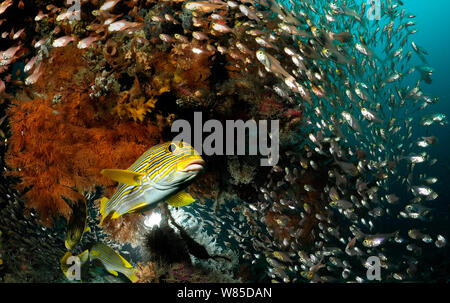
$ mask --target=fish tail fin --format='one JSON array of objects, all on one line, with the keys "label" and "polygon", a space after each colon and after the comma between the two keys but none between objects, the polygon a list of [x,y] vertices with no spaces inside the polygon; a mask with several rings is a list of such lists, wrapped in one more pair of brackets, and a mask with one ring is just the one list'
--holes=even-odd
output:
[{"label": "fish tail fin", "polygon": [[138,279],[137,275],[135,273],[131,273],[133,274],[130,274],[127,276],[131,282],[135,283]]}]

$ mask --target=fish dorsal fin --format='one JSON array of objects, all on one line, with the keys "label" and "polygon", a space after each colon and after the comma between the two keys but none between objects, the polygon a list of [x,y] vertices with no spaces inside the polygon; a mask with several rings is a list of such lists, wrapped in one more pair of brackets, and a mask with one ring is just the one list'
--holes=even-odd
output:
[{"label": "fish dorsal fin", "polygon": [[189,194],[183,191],[181,191],[167,199],[167,203],[172,206],[177,207],[185,206],[194,202],[195,202],[195,199]]},{"label": "fish dorsal fin", "polygon": [[139,178],[145,175],[144,173],[139,173],[128,170],[114,169],[102,169],[101,174],[108,177],[113,180],[118,182],[121,183],[129,185],[139,185],[140,183]]},{"label": "fish dorsal fin", "polygon": [[118,213],[120,212],[113,211],[113,215],[112,213],[111,219],[115,219],[118,218],[123,214]]}]

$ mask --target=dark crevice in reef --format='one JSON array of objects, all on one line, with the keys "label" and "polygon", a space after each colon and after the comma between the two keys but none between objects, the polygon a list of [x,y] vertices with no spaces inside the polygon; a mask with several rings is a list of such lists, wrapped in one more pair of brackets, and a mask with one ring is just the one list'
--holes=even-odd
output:
[{"label": "dark crevice in reef", "polygon": [[207,79],[210,81],[210,85],[211,89],[217,89],[216,85],[220,83],[224,83],[225,81],[229,80],[229,74],[226,68],[227,61],[225,56],[219,53],[217,53],[214,58],[212,62],[211,69],[211,74],[209,78]]}]

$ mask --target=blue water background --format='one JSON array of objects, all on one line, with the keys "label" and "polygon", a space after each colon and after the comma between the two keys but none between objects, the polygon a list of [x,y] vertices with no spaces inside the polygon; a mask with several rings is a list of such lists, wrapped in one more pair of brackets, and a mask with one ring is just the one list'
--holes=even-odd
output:
[{"label": "blue water background", "polygon": [[[423,83],[423,90],[425,94],[439,97],[440,101],[436,104],[424,110],[424,112],[443,112],[450,118],[450,5],[450,1],[446,0],[433,0],[429,1],[411,0],[406,0],[403,5],[407,11],[416,15],[415,21],[418,24],[414,27],[419,30],[414,36],[413,40],[419,45],[427,50],[429,54],[427,57],[428,65],[434,68],[433,81],[431,85]],[[439,138],[439,143],[431,148],[431,154],[439,160],[429,171],[441,180],[433,187],[439,194],[439,199],[436,201],[438,209],[442,210],[442,215],[441,219],[443,224],[444,230],[449,230],[448,218],[449,212],[450,191],[449,187],[450,169],[450,126],[445,127],[439,126],[433,126],[430,130],[432,134]],[[415,56],[413,56],[414,63],[421,64],[420,60]]]}]

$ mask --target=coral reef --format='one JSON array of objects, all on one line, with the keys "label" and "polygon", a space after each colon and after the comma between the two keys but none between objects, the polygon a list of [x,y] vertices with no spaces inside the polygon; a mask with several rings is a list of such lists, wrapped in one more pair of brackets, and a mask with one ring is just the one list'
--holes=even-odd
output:
[{"label": "coral reef", "polygon": [[142,242],[146,249],[145,257],[146,261],[138,264],[137,270],[138,282],[188,282],[192,283],[201,282],[233,282],[237,281],[233,273],[237,261],[237,257],[232,251],[225,251],[220,247],[216,245],[216,239],[208,234],[197,225],[201,224],[201,220],[193,220],[189,216],[191,224],[186,225],[184,221],[188,218],[189,214],[181,209],[177,209],[169,206],[165,211],[169,211],[169,219],[168,223],[164,222],[159,226],[151,228],[145,235],[145,240]]},{"label": "coral reef", "polygon": [[[128,243],[135,247],[141,243],[141,237],[145,232],[145,228],[143,224],[143,215],[139,213],[133,214],[127,214],[116,219],[110,219],[105,220],[101,228],[105,233],[110,235],[106,238],[117,242],[124,243]],[[102,215],[98,214],[97,220],[100,221]]]},{"label": "coral reef", "polygon": [[[195,209],[183,208],[185,209],[169,207],[170,211],[177,225],[182,225],[186,233],[188,233],[193,240],[200,245],[207,248],[207,252],[209,256],[222,256],[226,258],[203,258],[201,255],[197,256],[191,255],[191,263],[196,266],[200,266],[225,277],[230,280],[235,280],[235,270],[238,262],[238,258],[235,252],[232,250],[219,244],[217,235],[208,233],[211,229],[203,222],[206,221],[205,215],[203,218],[197,218],[189,211]],[[216,232],[221,229],[217,227],[213,229]],[[176,227],[169,221],[170,226]],[[220,224],[215,225],[220,227]]]},{"label": "coral reef", "polygon": [[136,272],[136,276],[139,278],[134,282],[137,283],[156,283],[160,282],[160,279],[162,275],[163,275],[165,271],[161,271],[162,267],[157,266],[155,262],[149,262],[145,264],[141,263],[138,263]]},{"label": "coral reef", "polygon": [[[204,204],[209,199],[214,201],[218,199],[220,194],[221,187],[220,180],[220,171],[213,166],[209,168],[202,177],[188,187],[188,193],[194,197],[198,203]],[[210,161],[211,165],[214,165],[215,163]]]},{"label": "coral reef", "polygon": [[[0,203],[1,207],[0,224],[1,243],[0,254],[3,262],[0,266],[0,281],[20,283],[29,282],[55,282],[59,283],[68,281],[60,269],[60,260],[67,251],[64,245],[67,228],[65,220],[60,217],[55,219],[53,225],[49,228],[42,226],[39,216],[35,210],[26,208],[18,192],[13,187],[0,187]],[[98,187],[93,193],[86,196],[88,211],[87,225],[91,231],[84,233],[80,243],[71,251],[76,255],[98,242],[106,243],[115,250],[121,252],[130,251],[135,252],[132,248],[124,246],[122,243],[110,241],[107,234],[98,226],[98,222],[95,218],[98,212],[93,202],[102,193]],[[89,271],[89,275],[82,275],[83,282],[105,282],[107,275],[96,275]],[[1,197],[8,197],[7,201]]]},{"label": "coral reef", "polygon": [[190,257],[185,244],[181,237],[171,228],[167,224],[157,228],[153,228],[146,233],[143,245],[145,246],[148,255],[148,259],[153,262],[161,262],[166,264],[181,263],[183,262],[190,263]]},{"label": "coral reef", "polygon": [[[23,11],[24,2],[5,1],[0,22],[3,31],[0,58],[1,150],[5,152],[7,199],[0,201],[2,211],[1,222],[0,274],[7,281],[36,281],[41,266],[48,275],[44,280],[59,281],[63,277],[55,265],[63,253],[65,219],[69,218],[73,205],[84,195],[88,196],[88,221],[91,231],[84,236],[77,250],[100,240],[120,250],[129,243],[133,253],[145,246],[147,255],[144,260],[137,258],[139,282],[264,281],[324,281],[330,277],[317,275],[325,255],[348,254],[346,241],[354,237],[359,241],[393,219],[390,213],[384,223],[374,211],[389,213],[392,194],[388,179],[401,169],[396,166],[405,163],[406,146],[416,146],[410,139],[416,112],[437,100],[422,94],[419,81],[413,89],[400,83],[407,75],[424,68],[411,68],[406,64],[415,52],[425,63],[421,48],[415,46],[403,57],[408,37],[414,32],[403,25],[393,30],[402,5],[385,0],[386,18],[392,17],[391,26],[380,32],[377,23],[362,23],[353,1],[338,1],[330,6],[329,1],[292,1],[286,6],[279,1],[216,2],[214,14],[203,1],[190,9],[181,1],[116,1],[107,9],[99,9],[105,1],[87,0],[79,13],[81,18],[70,18],[65,8],[39,1]],[[273,168],[259,166],[256,157],[205,156],[208,172],[187,189],[200,202],[181,209],[170,208],[175,221],[146,232],[142,214],[127,214],[98,227],[98,191],[109,197],[118,184],[99,174],[103,168],[126,168],[151,146],[173,138],[170,128],[174,119],[192,120],[192,111],[202,112],[205,119],[230,120],[258,120],[277,119],[280,123],[280,162]],[[327,271],[341,278],[340,268],[352,268],[351,279],[362,279],[354,269],[361,265],[357,253],[345,266],[327,257]],[[379,59],[372,50],[385,36],[392,41],[385,49],[390,68],[377,68]],[[396,279],[398,264],[406,264],[402,256],[392,262],[391,278]],[[437,194],[421,197],[413,192],[415,201],[434,200]],[[431,83],[431,68],[421,72],[426,83]],[[403,180],[411,187],[413,160],[403,166],[411,171],[411,179]],[[410,249],[414,258],[422,253],[422,247]],[[384,254],[385,247],[363,252]],[[335,201],[352,206],[334,209]],[[90,280],[101,281],[104,270]],[[396,118],[387,118],[393,108]],[[444,125],[445,115],[436,117]],[[355,153],[353,141],[360,142]],[[428,161],[430,156],[413,158]],[[17,191],[9,188],[15,182]],[[443,245],[438,237],[436,246]]]},{"label": "coral reef", "polygon": [[254,163],[250,164],[244,162],[242,165],[237,157],[230,157],[228,160],[228,171],[230,174],[232,178],[231,183],[236,185],[239,184],[248,184],[253,181],[253,179],[256,173],[256,169],[257,167]]},{"label": "coral reef", "polygon": [[[245,34],[244,26],[236,26],[234,34],[241,39],[239,45],[231,44],[226,35],[211,33],[209,41],[185,37],[190,31],[194,31],[193,14],[181,9],[181,4],[147,1],[139,11],[130,10],[129,15],[137,22],[143,22],[143,26],[129,31],[111,32],[97,22],[103,22],[103,14],[85,16],[79,21],[56,20],[56,12],[48,12],[38,30],[44,41],[37,51],[38,59],[34,69],[39,80],[33,81],[33,91],[21,87],[9,101],[11,105],[9,111],[11,131],[6,162],[9,168],[8,175],[19,178],[18,189],[24,192],[25,206],[36,210],[41,221],[48,227],[60,215],[69,218],[72,204],[79,199],[78,191],[93,192],[97,186],[103,187],[105,196],[111,195],[116,183],[100,175],[102,168],[126,168],[150,146],[171,138],[168,129],[175,118],[191,119],[192,110],[202,111],[206,117],[223,121],[227,119],[280,119],[280,146],[289,149],[299,143],[297,128],[302,124],[303,110],[294,101],[288,87],[271,74],[261,75],[261,71],[255,64],[247,64],[256,58],[251,51],[260,47],[253,38]],[[317,182],[306,177],[314,174],[306,174],[289,188],[281,187],[277,193],[280,199],[294,199],[300,208],[306,200],[314,210],[304,219],[298,214],[280,214],[277,208],[269,208],[258,218],[249,206],[263,201],[265,197],[257,197],[259,188],[267,186],[266,169],[260,167],[253,158],[211,156],[205,158],[209,168],[206,174],[187,189],[203,207],[212,200],[215,204],[214,214],[224,212],[240,224],[248,224],[262,231],[259,220],[266,222],[268,230],[272,231],[271,240],[283,246],[297,224],[302,223],[305,240],[318,223],[314,215],[322,207],[316,194],[304,190],[303,185]],[[239,259],[234,252],[206,231],[201,219],[182,223],[196,241],[207,248],[209,254],[228,256],[233,262],[200,259],[190,255],[174,227],[162,227],[146,234],[142,214],[128,214],[114,220],[106,220],[101,228],[95,227],[96,234],[107,235],[106,241],[147,247],[149,263],[140,263],[141,281],[160,281],[163,274],[153,274],[164,264],[172,264],[174,273],[165,273],[169,280],[198,280],[205,276],[196,266],[224,275],[223,280],[233,280]],[[52,41],[62,35],[89,38],[95,38],[88,48],[81,49],[70,43],[63,47],[52,47]],[[98,220],[98,212],[91,209],[89,221],[92,227]],[[211,216],[216,225],[211,227],[215,232],[222,232],[220,221]],[[181,210],[173,210],[177,221],[188,216]],[[125,4],[118,3],[116,10],[129,10]],[[158,21],[174,15],[175,21]],[[227,47],[227,52],[218,51],[219,47]],[[268,28],[275,28],[277,24],[267,24]],[[229,211],[237,202],[242,204]],[[249,249],[243,255],[249,259]]]},{"label": "coral reef", "polygon": [[136,273],[138,280],[134,283],[162,283],[160,282],[169,283],[228,283],[237,282],[228,276],[224,275],[219,272],[197,266],[193,266],[185,263],[174,263],[170,265],[156,262],[149,262],[144,264],[139,262]]},{"label": "coral reef", "polygon": [[[70,214],[70,207],[61,197],[72,200],[79,198],[76,189],[91,191],[95,185],[103,185],[110,192],[115,184],[98,173],[104,168],[126,168],[150,146],[158,142],[159,130],[150,123],[139,123],[111,119],[107,108],[108,102],[92,102],[84,88],[83,83],[73,82],[80,69],[87,68],[79,50],[68,47],[61,49],[54,49],[51,54],[54,62],[44,65],[42,79],[35,87],[35,95],[42,96],[28,101],[26,98],[15,100],[8,112],[10,116],[11,135],[6,162],[11,169],[7,174],[21,178],[18,188],[25,191],[24,197],[27,202],[27,207],[36,209],[44,223],[49,227],[53,216],[62,215],[67,218]],[[65,65],[65,69],[53,69],[54,65],[59,66]],[[90,81],[84,78],[79,81]],[[54,99],[56,94],[61,97]]]},{"label": "coral reef", "polygon": [[[170,139],[166,131],[175,118],[185,118],[193,109],[211,112],[211,116],[223,120],[229,118],[255,119],[280,118],[287,101],[279,98],[266,86],[274,81],[272,77],[261,78],[253,66],[246,71],[238,68],[250,55],[233,47],[230,52],[222,53],[206,41],[186,38],[182,27],[193,29],[192,16],[189,12],[175,13],[181,5],[148,2],[140,12],[130,11],[131,16],[144,25],[129,32],[120,30],[113,32],[96,23],[104,18],[103,14],[84,15],[80,20],[70,21],[58,15],[58,9],[36,7],[46,13],[36,30],[42,38],[39,46],[33,51],[29,44],[35,45],[36,41],[26,41],[25,46],[31,48],[27,58],[32,63],[26,83],[33,84],[33,91],[19,86],[16,95],[10,98],[11,134],[7,156],[8,175],[21,178],[17,188],[23,192],[27,207],[36,209],[45,225],[50,226],[53,217],[61,215],[67,218],[70,214],[70,204],[62,199],[76,203],[78,190],[90,191],[96,186],[104,186],[108,194],[115,184],[98,174],[102,168],[125,168],[147,148],[163,139]],[[223,161],[218,158],[209,158],[210,166],[222,171],[228,169],[231,175],[230,182],[218,182],[212,179],[192,189],[200,199],[211,198],[222,201],[218,193],[231,191],[231,195],[237,194],[240,188],[233,185],[251,184],[258,170],[245,162],[239,169],[235,160]],[[125,232],[118,232],[125,222],[104,226],[117,239],[126,240]],[[161,23],[157,20],[171,14],[177,15],[182,20]],[[82,37],[92,40],[83,47],[76,47],[72,40],[86,41]],[[63,47],[57,47],[55,42],[58,36],[66,41]],[[247,39],[247,48],[256,48],[257,44],[251,39]],[[214,38],[221,43],[228,43],[221,34]],[[210,190],[198,191],[202,186],[215,187]],[[118,4],[115,9],[129,9],[126,5]],[[237,36],[243,35],[243,28],[238,28]],[[136,219],[119,219],[130,221],[130,226]],[[288,123],[291,116],[283,117]]]}]

